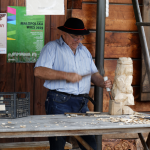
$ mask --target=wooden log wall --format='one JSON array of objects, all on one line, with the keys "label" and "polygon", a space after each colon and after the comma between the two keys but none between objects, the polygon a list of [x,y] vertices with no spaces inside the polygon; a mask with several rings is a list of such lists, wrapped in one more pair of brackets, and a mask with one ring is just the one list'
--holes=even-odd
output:
[{"label": "wooden log wall", "polygon": [[[149,102],[139,102],[140,100],[140,91],[141,69],[141,47],[138,33],[136,23],[134,12],[132,4],[132,0],[109,0],[110,5],[109,6],[109,17],[106,18],[105,27],[105,48],[104,59],[105,57],[104,63],[105,75],[109,77],[113,81],[114,79],[117,60],[120,57],[131,57],[133,60],[133,80],[132,84],[134,92],[135,104],[132,108],[136,111],[150,111],[148,104],[150,104]],[[82,6],[79,7],[83,9],[77,9],[77,4],[72,3],[71,7],[72,11],[72,17],[76,17],[82,19],[85,24],[86,28],[87,28],[91,31],[90,35],[86,36],[84,40],[83,39],[83,44],[88,48],[94,59],[95,57],[95,53],[96,31],[96,24],[97,4],[97,0],[83,0],[82,2]],[[104,90],[103,95],[103,110],[104,112],[108,112],[108,108],[109,96],[106,90]],[[94,88],[91,88],[90,94],[94,99]],[[93,110],[93,106],[89,101],[89,106],[91,110]],[[142,0],[139,0],[139,4],[142,5]],[[80,1],[78,0],[79,5]]]},{"label": "wooden log wall", "polygon": [[[135,103],[134,109],[137,111],[150,111],[149,106],[150,102],[137,102],[140,98],[140,86],[141,64],[141,50],[139,38],[137,31],[137,28],[135,24],[135,20],[134,13],[132,5],[132,0],[110,0],[109,11],[109,16],[106,20],[106,24],[105,29],[106,29],[105,36],[105,59],[104,61],[105,75],[109,77],[113,82],[114,78],[117,61],[118,57],[131,57],[133,60],[134,71],[133,76],[133,83],[132,83],[134,91]],[[41,115],[45,114],[45,106],[44,106],[46,95],[47,90],[43,86],[44,80],[39,79],[34,77],[33,73],[35,64],[27,63],[6,63],[6,55],[0,55],[0,92],[30,92],[30,105],[31,115]],[[96,13],[97,7],[96,0],[65,0],[65,16],[45,16],[45,44],[50,41],[54,40],[60,37],[61,33],[57,28],[57,26],[63,25],[66,19],[71,16],[81,18],[85,24],[85,27],[89,29],[91,33],[84,38],[83,43],[89,49],[94,59],[95,55],[96,29]],[[0,13],[7,13],[7,6],[26,6],[25,0],[0,0]],[[103,100],[103,111],[106,112],[108,111],[108,104],[109,98],[108,93],[104,89]],[[26,141],[39,140],[39,138],[35,139],[32,138],[28,139],[4,139],[0,141],[1,142]],[[94,86],[91,86],[90,96],[94,98]],[[89,103],[90,110],[93,110],[93,105]],[[139,0],[139,3],[142,4],[142,0]]]}]

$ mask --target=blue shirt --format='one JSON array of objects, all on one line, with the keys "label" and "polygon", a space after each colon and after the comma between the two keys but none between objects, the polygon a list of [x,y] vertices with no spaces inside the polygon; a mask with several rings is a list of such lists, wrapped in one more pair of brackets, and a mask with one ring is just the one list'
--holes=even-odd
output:
[{"label": "blue shirt", "polygon": [[[92,74],[98,72],[98,71],[94,63],[91,55],[87,48],[80,43],[79,44],[76,50],[76,53],[74,54],[70,47],[63,41],[62,37],[59,37],[61,38],[54,41],[51,41],[44,46],[36,63],[35,67],[40,67],[40,66],[49,68],[54,70],[68,72],[72,72],[80,74],[78,75],[83,75],[91,73]],[[83,79],[76,83],[67,83],[66,80],[45,80],[44,87],[48,88],[49,89],[76,95],[81,94],[89,93],[91,84],[91,76],[87,76],[82,78]]]}]

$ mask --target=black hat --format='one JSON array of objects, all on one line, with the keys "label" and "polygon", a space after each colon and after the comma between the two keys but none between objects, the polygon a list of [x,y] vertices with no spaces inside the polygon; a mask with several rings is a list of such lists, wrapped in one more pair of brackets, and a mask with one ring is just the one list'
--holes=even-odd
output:
[{"label": "black hat", "polygon": [[85,29],[83,21],[77,18],[71,18],[67,19],[67,20],[64,25],[65,26],[61,26],[57,28],[59,29],[70,34],[81,35],[85,35],[89,34],[89,30]]}]

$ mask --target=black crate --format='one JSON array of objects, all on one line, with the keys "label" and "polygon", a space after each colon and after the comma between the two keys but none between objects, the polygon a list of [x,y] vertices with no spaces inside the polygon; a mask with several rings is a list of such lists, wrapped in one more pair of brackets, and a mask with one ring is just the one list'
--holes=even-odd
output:
[{"label": "black crate", "polygon": [[30,115],[30,93],[28,92],[0,92],[0,119],[17,118],[25,117],[29,115]]}]

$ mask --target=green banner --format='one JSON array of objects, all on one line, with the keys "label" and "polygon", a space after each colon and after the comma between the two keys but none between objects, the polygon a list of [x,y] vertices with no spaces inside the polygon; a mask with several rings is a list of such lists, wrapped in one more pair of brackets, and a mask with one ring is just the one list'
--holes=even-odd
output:
[{"label": "green banner", "polygon": [[8,6],[7,9],[7,62],[26,63],[35,63],[37,60],[44,45],[45,21],[45,16],[43,15],[36,15],[30,16],[26,15],[26,7],[14,6]]}]

